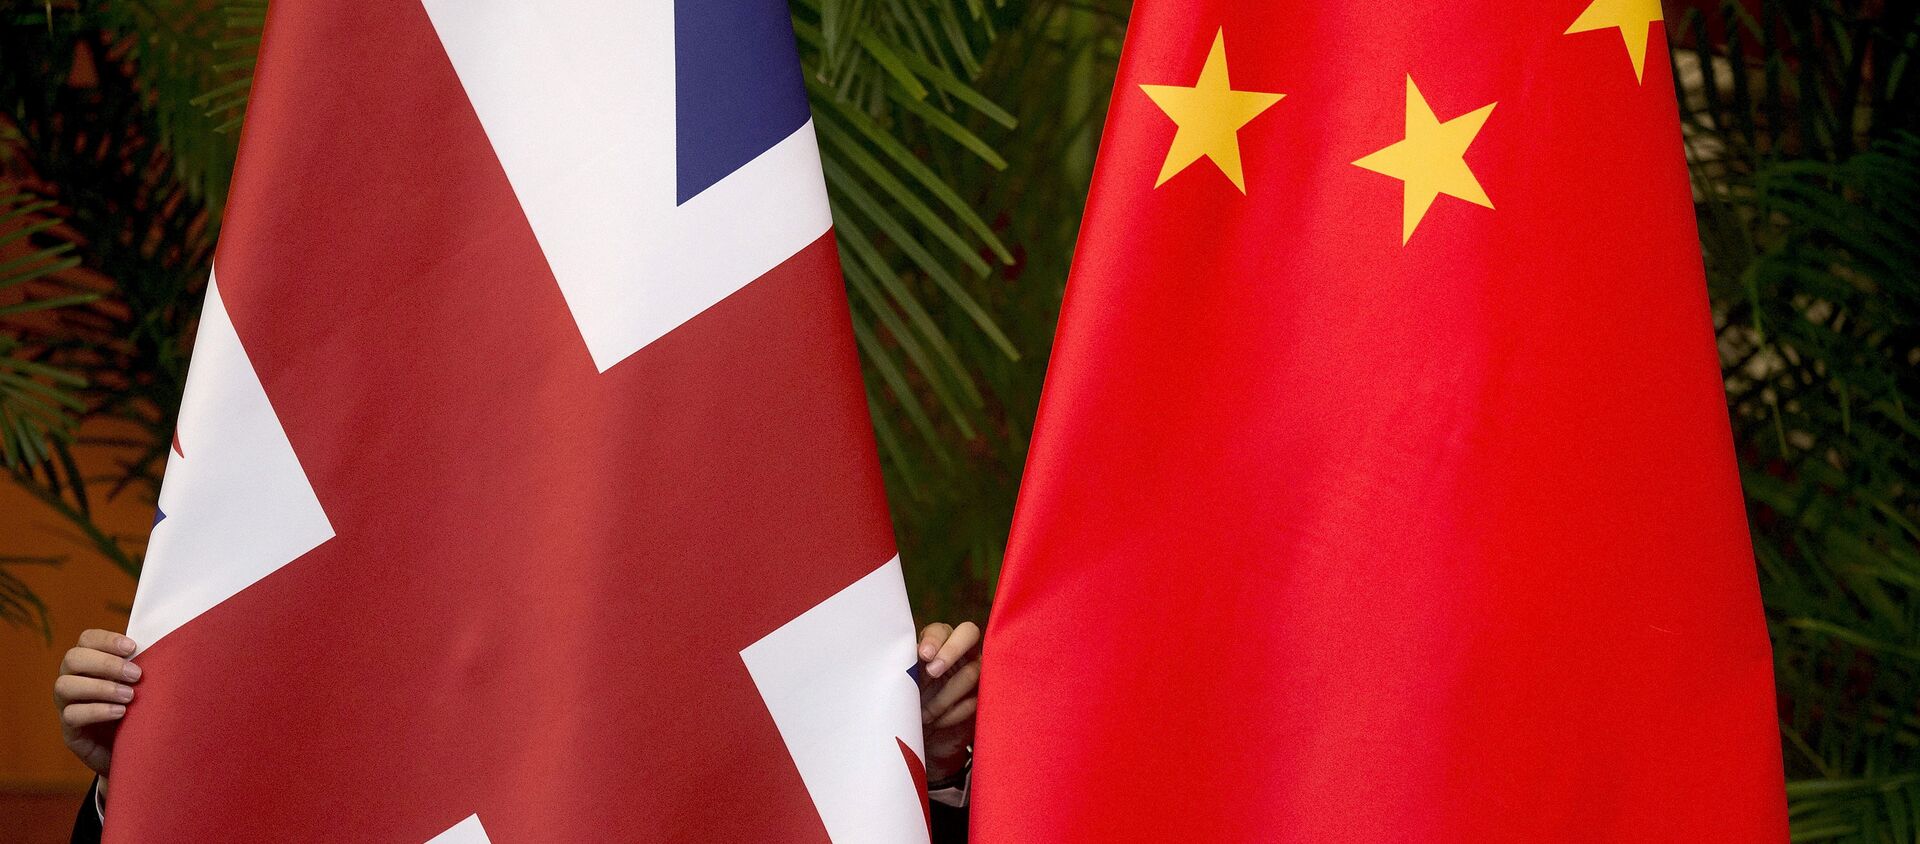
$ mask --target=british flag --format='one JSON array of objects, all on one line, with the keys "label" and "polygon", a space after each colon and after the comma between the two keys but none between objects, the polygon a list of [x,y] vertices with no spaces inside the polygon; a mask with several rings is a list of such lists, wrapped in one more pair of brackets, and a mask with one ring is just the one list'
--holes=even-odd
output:
[{"label": "british flag", "polygon": [[883,497],[791,22],[778,0],[286,0],[271,7],[226,219],[131,627],[147,677],[118,737],[107,841],[535,842],[588,840],[913,842],[927,839],[912,626]]}]

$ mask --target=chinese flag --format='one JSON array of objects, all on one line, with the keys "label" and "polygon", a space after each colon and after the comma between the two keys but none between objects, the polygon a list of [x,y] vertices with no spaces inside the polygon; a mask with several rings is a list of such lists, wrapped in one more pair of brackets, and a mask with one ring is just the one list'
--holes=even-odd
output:
[{"label": "chinese flag", "polygon": [[1787,828],[1770,659],[1718,369],[1659,6],[1655,0],[1560,0],[1411,4],[1141,0],[1130,26],[988,638],[978,749],[974,828],[983,841],[1783,842]]}]

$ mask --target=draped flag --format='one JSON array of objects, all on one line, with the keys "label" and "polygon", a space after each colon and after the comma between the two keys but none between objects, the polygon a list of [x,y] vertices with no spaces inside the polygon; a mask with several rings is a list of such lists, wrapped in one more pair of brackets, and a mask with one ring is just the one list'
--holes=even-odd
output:
[{"label": "draped flag", "polygon": [[1658,0],[1373,4],[1286,0],[1139,0],[1131,21],[987,641],[974,786],[973,833],[987,842],[1784,841],[1785,809],[1769,654],[1716,357]]},{"label": "draped flag", "polygon": [[926,841],[913,630],[885,506],[791,22],[779,0],[435,0],[371,3],[307,0],[271,6],[232,194],[131,627],[147,677],[118,737],[105,830],[110,842]]}]

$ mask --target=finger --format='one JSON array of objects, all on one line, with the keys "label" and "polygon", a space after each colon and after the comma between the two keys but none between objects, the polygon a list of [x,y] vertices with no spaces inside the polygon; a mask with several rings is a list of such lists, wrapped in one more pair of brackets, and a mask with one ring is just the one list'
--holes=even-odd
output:
[{"label": "finger", "polygon": [[79,636],[78,647],[94,649],[122,657],[131,657],[137,649],[134,641],[123,635],[110,631],[98,629],[88,629]]},{"label": "finger", "polygon": [[141,672],[139,666],[112,654],[86,647],[76,647],[67,652],[61,664],[61,673],[94,677],[131,683],[139,679]]},{"label": "finger", "polygon": [[925,705],[923,709],[923,722],[931,722],[940,717],[962,700],[973,697],[977,688],[980,669],[978,661],[971,661],[960,667]]},{"label": "finger", "polygon": [[107,680],[71,675],[62,675],[55,680],[54,689],[56,702],[63,707],[70,704],[91,702],[128,703],[134,698],[132,687]]},{"label": "finger", "polygon": [[971,622],[965,622],[954,628],[925,669],[930,677],[940,677],[951,667],[956,664],[979,643],[981,636],[979,628]]},{"label": "finger", "polygon": [[965,722],[973,717],[976,713],[978,701],[977,697],[970,697],[960,702],[932,722],[931,726],[935,729],[947,729]]},{"label": "finger", "polygon": [[120,704],[96,703],[82,703],[66,706],[62,711],[62,722],[70,728],[80,728],[118,720],[124,716],[126,707]]},{"label": "finger", "polygon": [[952,627],[943,623],[933,623],[922,630],[918,651],[920,659],[924,661],[933,659],[942,643],[946,641],[952,632]]}]

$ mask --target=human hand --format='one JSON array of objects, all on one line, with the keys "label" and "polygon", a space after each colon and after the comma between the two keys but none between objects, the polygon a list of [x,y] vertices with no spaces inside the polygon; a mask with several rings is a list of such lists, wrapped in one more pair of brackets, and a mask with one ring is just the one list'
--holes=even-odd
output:
[{"label": "human hand", "polygon": [[972,622],[963,622],[956,627],[941,623],[930,624],[921,632],[918,655],[922,661],[921,694],[923,725],[928,781],[934,783],[950,779],[962,772],[968,763],[974,732],[980,664],[979,646],[982,631]]},{"label": "human hand", "polygon": [[109,772],[113,738],[118,725],[134,695],[133,684],[139,680],[141,669],[127,659],[136,651],[134,642],[121,634],[90,628],[80,635],[77,645],[67,652],[61,664],[61,673],[54,682],[54,699],[60,715],[63,737],[67,746],[81,762],[104,778]]}]

